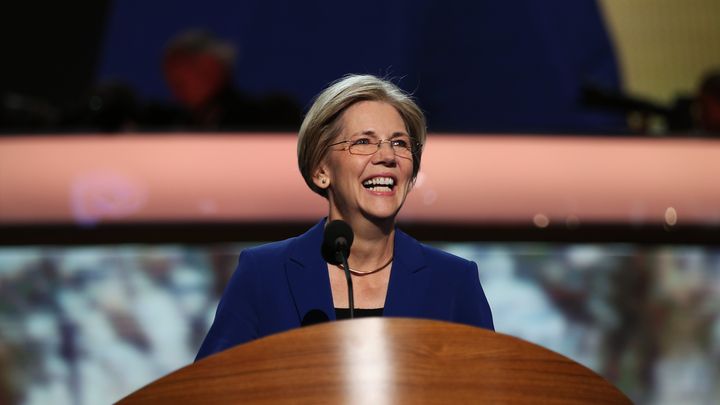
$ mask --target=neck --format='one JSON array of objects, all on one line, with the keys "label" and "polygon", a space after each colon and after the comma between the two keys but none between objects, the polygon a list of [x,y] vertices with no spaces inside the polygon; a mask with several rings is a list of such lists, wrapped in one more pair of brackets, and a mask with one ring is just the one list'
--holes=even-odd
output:
[{"label": "neck", "polygon": [[364,218],[357,218],[351,220],[340,215],[330,213],[328,221],[336,220],[340,219],[346,221],[353,228],[354,238],[350,256],[348,261],[351,268],[362,271],[366,271],[374,269],[386,263],[394,254],[394,237],[395,233],[394,224],[394,219],[390,219],[377,223]]}]

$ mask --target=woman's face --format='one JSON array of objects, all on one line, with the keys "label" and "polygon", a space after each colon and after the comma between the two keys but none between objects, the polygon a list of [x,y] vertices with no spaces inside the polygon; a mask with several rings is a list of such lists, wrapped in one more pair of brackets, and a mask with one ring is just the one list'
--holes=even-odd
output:
[{"label": "woman's face", "polygon": [[[393,219],[403,204],[412,186],[412,176],[413,164],[412,157],[397,156],[389,142],[384,142],[374,154],[368,155],[351,154],[347,149],[350,144],[339,144],[330,148],[323,163],[316,173],[314,180],[319,187],[328,189],[331,219],[351,220],[358,215],[373,221]],[[408,136],[405,124],[397,110],[389,104],[376,101],[361,101],[349,107],[342,116],[342,131],[332,143],[349,140],[374,143]],[[324,177],[327,183],[321,183]]]}]

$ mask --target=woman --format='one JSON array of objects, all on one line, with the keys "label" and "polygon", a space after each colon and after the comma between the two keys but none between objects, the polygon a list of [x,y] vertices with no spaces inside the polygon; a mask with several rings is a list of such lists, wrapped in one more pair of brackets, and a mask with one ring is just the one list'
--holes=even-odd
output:
[{"label": "woman", "polygon": [[356,316],[371,315],[426,318],[458,322],[493,329],[491,311],[479,282],[477,268],[474,263],[419,243],[395,227],[395,219],[413,185],[419,169],[426,129],[424,115],[412,99],[393,84],[370,75],[349,75],[333,84],[320,94],[307,114],[299,132],[298,160],[301,173],[310,188],[328,200],[329,215],[304,234],[298,237],[245,250],[241,253],[239,263],[220,302],[214,322],[198,354],[198,359],[247,341],[300,326],[318,313],[330,320],[346,317],[348,305],[347,288],[343,268],[325,263],[321,255],[324,225],[331,220],[345,220],[354,231],[354,240],[348,261],[353,279]]}]

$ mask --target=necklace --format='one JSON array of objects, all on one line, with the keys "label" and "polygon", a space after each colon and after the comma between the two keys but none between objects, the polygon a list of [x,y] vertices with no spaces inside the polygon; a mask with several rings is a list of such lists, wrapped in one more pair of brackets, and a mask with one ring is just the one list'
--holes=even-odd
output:
[{"label": "necklace", "polygon": [[[355,275],[367,275],[375,273],[385,268],[393,262],[394,256],[391,256],[389,260],[386,263],[379,267],[373,270],[369,271],[362,271],[354,269],[350,267],[349,268],[350,273],[351,273]],[[336,266],[343,270],[343,265],[341,265]]]}]

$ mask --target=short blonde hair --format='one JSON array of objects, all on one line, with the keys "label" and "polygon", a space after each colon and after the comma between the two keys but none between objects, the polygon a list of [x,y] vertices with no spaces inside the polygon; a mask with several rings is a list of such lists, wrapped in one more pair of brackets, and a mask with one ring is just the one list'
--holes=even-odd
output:
[{"label": "short blonde hair", "polygon": [[372,75],[352,75],[347,75],[330,85],[316,97],[303,122],[299,131],[297,151],[299,168],[306,183],[313,191],[327,198],[327,191],[315,185],[313,175],[326,155],[330,144],[334,142],[342,129],[341,118],[345,110],[355,103],[362,101],[378,101],[390,104],[398,111],[404,122],[409,135],[421,145],[413,159],[413,181],[419,171],[423,145],[426,139],[426,122],[424,114],[410,96],[391,82]]}]

